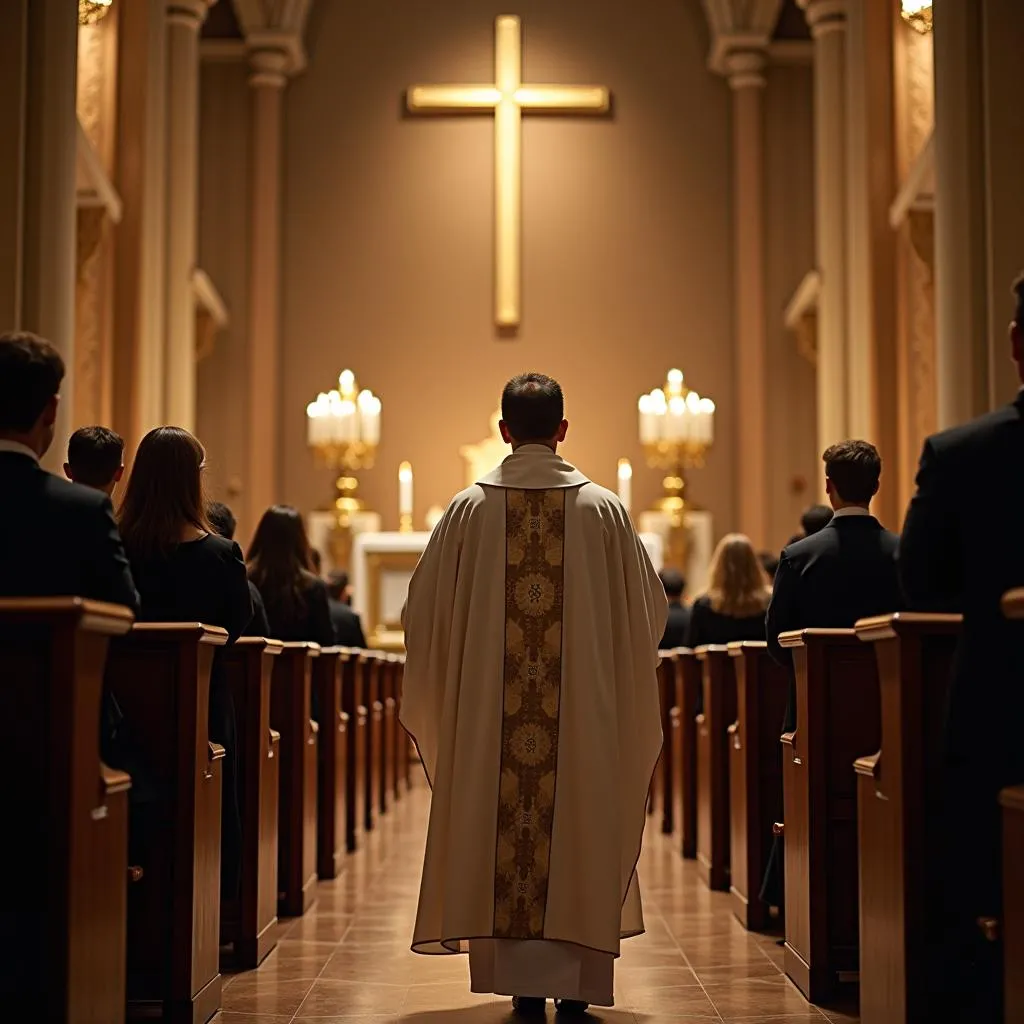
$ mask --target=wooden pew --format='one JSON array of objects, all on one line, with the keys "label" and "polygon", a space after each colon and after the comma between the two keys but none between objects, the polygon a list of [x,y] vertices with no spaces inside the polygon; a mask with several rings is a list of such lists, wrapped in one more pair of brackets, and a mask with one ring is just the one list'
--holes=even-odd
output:
[{"label": "wooden pew", "polygon": [[1004,949],[1005,1024],[1024,1024],[1024,786],[1015,786],[1003,790],[1000,796],[1003,820],[1003,907],[1002,934]]},{"label": "wooden pew", "polygon": [[937,800],[941,795],[941,737],[954,653],[962,622],[960,615],[901,613],[858,621],[855,635],[873,646],[880,688],[881,750],[855,761],[858,801],[860,913],[860,1004],[863,1019],[889,1024],[939,1019],[942,1009],[930,993],[929,972],[937,959],[931,945],[938,924],[929,918],[929,908],[942,907],[942,891],[934,885],[935,855],[944,828]]},{"label": "wooden pew", "polygon": [[100,760],[101,690],[110,637],[124,634],[131,628],[132,614],[125,608],[72,598],[0,599],[0,718],[7,726],[0,754],[9,831],[6,854],[8,885],[0,918],[5,939],[1,975],[8,1014],[20,1007],[39,1020],[77,1024],[124,1021],[125,1001],[126,914],[128,881],[128,774],[106,767]]},{"label": "wooden pew", "polygon": [[406,735],[399,722],[401,691],[401,677],[404,665],[404,656],[391,651],[387,656],[390,673],[389,694],[392,700],[392,745],[389,759],[391,779],[391,796],[396,801],[400,799],[404,783],[408,783],[408,747]]},{"label": "wooden pew", "polygon": [[210,678],[216,649],[228,642],[225,630],[196,623],[149,623],[135,625],[130,633],[112,642],[105,679],[122,709],[152,777],[155,799],[145,805],[133,805],[130,835],[132,862],[143,867],[142,879],[129,890],[127,980],[129,1016],[149,1016],[155,1003],[167,1021],[203,1024],[220,1008],[222,983],[219,968],[221,821],[224,748],[208,740]]},{"label": "wooden pew", "polygon": [[351,853],[357,849],[359,837],[364,833],[366,817],[366,783],[368,716],[363,690],[363,676],[360,664],[360,651],[353,649],[346,649],[347,658],[342,662],[342,709],[347,714],[349,726],[346,763],[345,831],[347,848]]},{"label": "wooden pew", "polygon": [[318,724],[311,719],[311,687],[312,663],[321,652],[317,643],[283,643],[281,652],[275,659],[272,681],[271,724],[280,734],[280,786],[278,840],[278,913],[282,916],[299,916],[315,901],[317,876],[317,764]]},{"label": "wooden pew", "polygon": [[730,850],[730,874],[734,913],[747,929],[760,930],[769,925],[768,908],[758,896],[769,860],[774,822],[782,820],[782,750],[779,738],[789,692],[790,674],[769,656],[766,642],[732,642],[727,647],[734,661],[737,703],[736,721],[729,726],[729,776],[731,819]]},{"label": "wooden pew", "polygon": [[376,816],[379,812],[381,796],[381,754],[383,742],[383,719],[384,707],[380,697],[380,688],[378,652],[365,650],[359,654],[359,668],[362,678],[362,690],[368,715],[368,727],[365,746],[366,758],[364,772],[365,799],[364,804],[364,829],[369,832],[374,828]]},{"label": "wooden pew", "polygon": [[671,712],[676,705],[677,695],[676,677],[678,656],[671,650],[658,651],[659,662],[657,672],[662,731],[664,740],[662,750],[655,772],[661,812],[661,832],[671,835],[675,829],[674,814],[675,792],[674,784],[675,764],[673,745],[673,723]]},{"label": "wooden pew", "polygon": [[343,664],[351,657],[346,649],[338,647],[321,648],[320,655],[313,662],[312,685],[317,697],[319,720],[318,796],[317,873],[321,879],[334,879],[341,873],[347,850],[346,823],[346,775],[348,755],[348,714],[343,710],[341,689]]},{"label": "wooden pew", "polygon": [[681,755],[677,767],[678,773],[677,784],[681,797],[681,849],[683,858],[695,859],[697,855],[698,813],[698,747],[696,711],[702,687],[702,666],[695,652],[687,648],[679,648],[677,652],[677,705],[680,711],[679,724]]},{"label": "wooden pew", "polygon": [[811,1002],[828,1002],[858,980],[859,930],[856,779],[852,762],[879,749],[880,740],[879,685],[874,650],[858,640],[854,629],[804,629],[781,634],[779,642],[793,653],[797,700],[796,730],[782,735],[785,839],[785,907],[786,929],[785,966],[788,975]]},{"label": "wooden pew", "polygon": [[381,814],[386,813],[395,795],[395,769],[397,750],[396,698],[393,655],[383,651],[376,651],[380,698],[383,711],[382,741],[380,755],[380,773],[379,810]]},{"label": "wooden pew", "polygon": [[406,791],[412,787],[412,770],[414,765],[418,763],[419,759],[411,739],[400,723],[401,703],[406,655],[399,652],[396,656],[396,704],[395,713],[399,771],[400,781]]},{"label": "wooden pew", "polygon": [[729,891],[730,881],[729,736],[728,729],[736,718],[736,692],[733,662],[725,645],[709,645],[697,648],[697,656],[702,665],[703,712],[696,717],[697,735],[697,805],[698,809],[697,858],[700,875],[711,889]]},{"label": "wooden pew", "polygon": [[239,897],[222,899],[221,918],[221,945],[234,947],[227,961],[236,969],[254,969],[276,945],[278,850],[280,734],[271,727],[271,688],[275,658],[282,652],[281,642],[253,637],[240,638],[223,653],[224,671],[234,700],[237,736],[238,794],[242,839]]}]

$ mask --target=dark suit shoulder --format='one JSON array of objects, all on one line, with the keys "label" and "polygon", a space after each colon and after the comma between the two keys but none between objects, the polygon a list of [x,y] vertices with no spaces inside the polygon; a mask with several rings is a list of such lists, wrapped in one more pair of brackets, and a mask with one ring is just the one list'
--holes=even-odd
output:
[{"label": "dark suit shoulder", "polygon": [[936,433],[927,439],[926,444],[938,455],[969,453],[977,446],[982,446],[994,436],[1007,429],[1020,424],[1022,417],[1021,404],[1011,403],[967,422]]},{"label": "dark suit shoulder", "polygon": [[111,506],[110,498],[103,492],[62,478],[44,471],[43,493],[49,501],[79,510],[102,510]]},{"label": "dark suit shoulder", "polygon": [[215,534],[209,534],[205,539],[205,548],[212,555],[224,562],[239,561],[243,560],[241,549],[237,543]]},{"label": "dark suit shoulder", "polygon": [[304,570],[302,573],[302,589],[305,594],[310,595],[314,595],[321,591],[326,595],[327,586],[324,580],[312,573]]}]

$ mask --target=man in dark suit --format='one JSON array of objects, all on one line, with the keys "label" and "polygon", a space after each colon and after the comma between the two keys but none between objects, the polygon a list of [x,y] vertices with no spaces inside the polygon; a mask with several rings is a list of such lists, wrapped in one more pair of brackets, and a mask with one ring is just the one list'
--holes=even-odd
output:
[{"label": "man in dark suit", "polygon": [[685,645],[685,639],[690,619],[690,610],[683,603],[683,596],[685,589],[685,578],[679,571],[672,569],[664,569],[659,575],[668,599],[668,617],[663,637],[659,646],[660,650],[671,650]]},{"label": "man in dark suit", "polygon": [[[791,665],[790,653],[778,644],[778,635],[785,631],[810,627],[849,628],[860,618],[899,610],[903,606],[896,565],[898,536],[884,529],[870,512],[870,503],[878,489],[882,463],[877,449],[867,442],[852,440],[833,445],[823,455],[826,472],[826,488],[834,514],[827,527],[783,549],[766,618],[766,633],[770,654],[783,665]],[[795,709],[791,698],[786,726],[793,727]]]},{"label": "man in dark suit", "polygon": [[327,583],[330,616],[335,636],[335,643],[342,646],[354,648],[366,648],[366,642],[359,615],[350,606],[351,599],[348,573],[343,571],[331,573]]},{"label": "man in dark suit", "polygon": [[46,341],[26,333],[0,335],[0,492],[5,497],[0,503],[0,594],[7,596],[79,596],[125,605],[138,613],[139,601],[108,495],[46,473],[38,461],[52,444],[64,364],[58,352]]},{"label": "man in dark suit", "polygon": [[[981,940],[977,918],[998,916],[1001,899],[1000,811],[996,799],[1001,788],[1024,781],[1024,624],[1004,620],[999,601],[1007,590],[1024,585],[1024,537],[1019,528],[1024,512],[1024,390],[1009,405],[926,439],[920,459],[916,492],[907,511],[900,545],[899,572],[906,596],[913,608],[962,612],[965,618],[945,715],[943,792],[947,800],[942,843],[946,859],[944,896],[948,945],[945,976],[952,996],[967,989],[975,1002],[959,1009],[963,1020],[1001,1020],[998,948]],[[1010,326],[1011,354],[1019,380],[1024,381],[1024,280],[1014,283],[1015,317]]]}]

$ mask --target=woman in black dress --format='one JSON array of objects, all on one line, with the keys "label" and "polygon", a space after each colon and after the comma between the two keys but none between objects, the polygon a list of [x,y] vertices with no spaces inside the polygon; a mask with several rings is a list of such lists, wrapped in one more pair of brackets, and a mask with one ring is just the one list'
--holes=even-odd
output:
[{"label": "woman in black dress", "polygon": [[[168,426],[152,430],[140,442],[120,511],[119,526],[141,601],[140,621],[191,621],[225,628],[232,643],[247,627],[254,611],[239,545],[216,535],[206,517],[202,478],[206,455],[200,442],[185,429]],[[209,739],[226,747],[222,810],[222,885],[229,894],[237,888],[241,830],[237,799],[236,740],[233,700],[215,655],[209,695]]]},{"label": "woman in black dress", "polygon": [[312,572],[311,550],[302,517],[292,506],[277,505],[268,508],[260,520],[247,554],[249,577],[262,595],[272,637],[284,641],[314,642],[324,646],[333,645],[334,637],[325,582]]}]

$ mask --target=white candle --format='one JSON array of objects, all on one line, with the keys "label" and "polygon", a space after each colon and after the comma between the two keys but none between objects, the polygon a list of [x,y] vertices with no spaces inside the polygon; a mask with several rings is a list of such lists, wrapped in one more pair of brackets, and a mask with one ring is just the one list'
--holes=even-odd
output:
[{"label": "white candle", "polygon": [[631,509],[631,495],[632,469],[630,460],[623,458],[618,460],[618,469],[617,473],[618,485],[618,497],[628,513]]},{"label": "white candle", "polygon": [[400,517],[413,515],[413,476],[411,464],[407,461],[400,463],[399,472],[399,511]]}]

